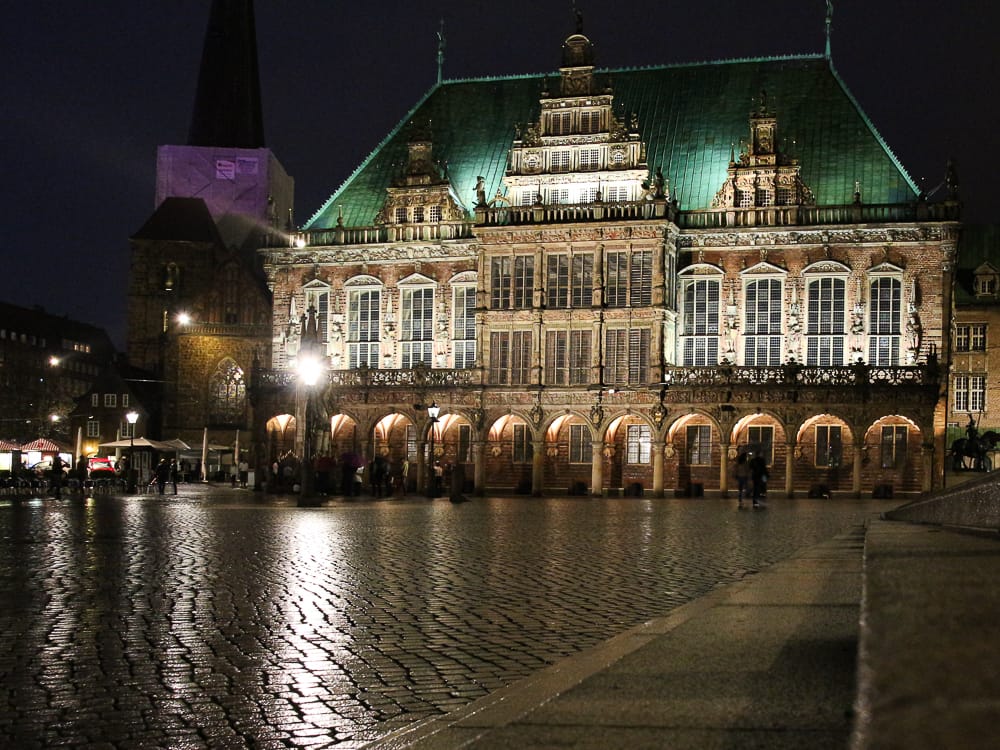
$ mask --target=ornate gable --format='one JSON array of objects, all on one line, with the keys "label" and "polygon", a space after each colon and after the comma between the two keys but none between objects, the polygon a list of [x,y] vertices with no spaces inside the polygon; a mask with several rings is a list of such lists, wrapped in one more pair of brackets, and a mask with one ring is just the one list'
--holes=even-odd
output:
[{"label": "ornate gable", "polygon": [[745,144],[741,143],[741,150],[738,159],[731,153],[727,179],[718,191],[712,202],[712,208],[739,208],[748,209],[781,206],[814,205],[816,199],[809,187],[804,184],[800,176],[800,166],[797,159],[793,159],[779,151],[777,144],[777,118],[768,111],[766,92],[761,91],[759,109],[749,115],[750,139]]}]

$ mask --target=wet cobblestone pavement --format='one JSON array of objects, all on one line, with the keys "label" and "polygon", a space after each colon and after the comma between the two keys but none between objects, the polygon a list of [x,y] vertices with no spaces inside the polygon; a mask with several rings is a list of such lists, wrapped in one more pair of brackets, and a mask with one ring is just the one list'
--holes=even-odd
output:
[{"label": "wet cobblestone pavement", "polygon": [[899,501],[775,500],[767,511],[737,511],[735,500],[499,498],[454,505],[444,500],[335,501],[315,510],[243,490],[182,488],[181,495],[17,500],[0,497],[0,747],[223,747],[358,747],[405,725],[449,711],[639,623],[836,534]]}]

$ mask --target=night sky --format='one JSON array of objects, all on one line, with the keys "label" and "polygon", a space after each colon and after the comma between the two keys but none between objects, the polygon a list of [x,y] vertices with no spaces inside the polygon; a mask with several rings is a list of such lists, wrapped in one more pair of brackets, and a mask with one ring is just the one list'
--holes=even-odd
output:
[{"label": "night sky", "polygon": [[[19,5],[0,30],[2,56],[0,139],[5,227],[0,300],[45,309],[104,327],[118,346],[123,348],[128,239],[153,212],[155,147],[186,142],[210,0],[104,0],[93,4],[51,0]],[[347,2],[328,0],[256,0],[256,17],[266,142],[296,181],[296,223],[303,224],[435,82],[437,30],[445,20],[445,78],[554,72],[559,64],[561,42],[575,29],[570,0],[483,2],[478,0]],[[956,158],[967,222],[1000,222],[991,193],[1000,154],[997,33],[1000,11],[995,3],[928,0],[835,0],[832,43],[834,66],[867,115],[918,185],[929,192],[942,182],[948,157]],[[823,52],[825,0],[717,0],[711,3],[578,0],[586,35],[594,42],[599,69]]]}]

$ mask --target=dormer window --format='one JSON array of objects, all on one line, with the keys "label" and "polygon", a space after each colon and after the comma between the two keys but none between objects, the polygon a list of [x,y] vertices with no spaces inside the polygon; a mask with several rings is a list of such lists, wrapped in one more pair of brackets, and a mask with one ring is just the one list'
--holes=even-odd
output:
[{"label": "dormer window", "polygon": [[584,134],[591,134],[600,132],[600,113],[597,111],[584,111],[580,113],[580,132]]},{"label": "dormer window", "polygon": [[550,118],[550,133],[553,135],[565,135],[571,133],[571,112],[560,112],[558,113],[553,113]]},{"label": "dormer window", "polygon": [[395,210],[395,223],[406,223],[407,219],[407,211],[405,207],[397,207]]}]

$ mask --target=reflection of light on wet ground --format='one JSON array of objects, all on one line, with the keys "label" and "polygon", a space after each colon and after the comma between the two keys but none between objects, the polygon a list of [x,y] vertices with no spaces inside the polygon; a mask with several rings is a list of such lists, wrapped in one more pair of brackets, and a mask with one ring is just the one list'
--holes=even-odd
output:
[{"label": "reflection of light on wet ground", "polygon": [[734,502],[613,499],[483,499],[461,505],[420,500],[335,503],[318,510],[253,499],[241,502],[229,491],[200,498],[102,497],[89,501],[40,501],[0,507],[0,651],[10,658],[0,688],[0,746],[63,745],[232,747],[337,743],[353,747],[401,726],[451,710],[688,599],[817,540],[827,538],[876,503],[777,502],[766,513],[736,512]]}]

